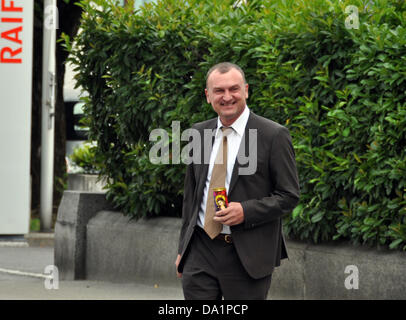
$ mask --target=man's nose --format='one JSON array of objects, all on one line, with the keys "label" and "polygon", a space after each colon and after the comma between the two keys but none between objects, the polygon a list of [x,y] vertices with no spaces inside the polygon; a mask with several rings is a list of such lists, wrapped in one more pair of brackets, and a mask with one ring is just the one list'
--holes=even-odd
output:
[{"label": "man's nose", "polygon": [[226,90],[225,91],[223,96],[223,100],[228,101],[232,99],[232,97],[230,93],[230,91]]}]

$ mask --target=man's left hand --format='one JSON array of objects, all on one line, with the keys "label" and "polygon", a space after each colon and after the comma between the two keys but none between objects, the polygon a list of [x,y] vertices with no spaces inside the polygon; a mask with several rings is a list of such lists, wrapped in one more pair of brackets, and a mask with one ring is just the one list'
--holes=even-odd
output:
[{"label": "man's left hand", "polygon": [[222,210],[216,212],[214,219],[214,220],[219,222],[222,224],[229,226],[240,224],[244,221],[244,214],[243,209],[240,203],[238,202],[229,202],[228,207]]}]

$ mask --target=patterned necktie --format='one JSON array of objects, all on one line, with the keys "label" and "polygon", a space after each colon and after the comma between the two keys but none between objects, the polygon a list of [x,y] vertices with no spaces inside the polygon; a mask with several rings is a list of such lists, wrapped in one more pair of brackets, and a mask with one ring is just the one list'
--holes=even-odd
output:
[{"label": "patterned necktie", "polygon": [[215,160],[211,176],[208,193],[206,205],[205,219],[204,224],[204,229],[211,239],[215,238],[221,231],[223,227],[221,223],[213,220],[215,213],[215,208],[213,194],[214,189],[219,188],[224,188],[225,184],[227,169],[227,135],[231,133],[232,129],[228,127],[220,127],[223,132],[223,137],[218,150]]}]

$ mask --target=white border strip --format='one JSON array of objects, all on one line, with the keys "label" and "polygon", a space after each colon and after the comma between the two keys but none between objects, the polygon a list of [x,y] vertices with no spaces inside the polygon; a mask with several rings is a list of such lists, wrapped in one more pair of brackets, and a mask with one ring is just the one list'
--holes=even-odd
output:
[{"label": "white border strip", "polygon": [[18,242],[4,241],[0,241],[0,247],[29,247],[28,243],[26,242]]},{"label": "white border strip", "polygon": [[38,278],[42,278],[46,279],[50,277],[49,276],[44,274],[36,273],[24,272],[16,270],[8,269],[6,269],[0,268],[0,272],[14,275],[25,276]]}]

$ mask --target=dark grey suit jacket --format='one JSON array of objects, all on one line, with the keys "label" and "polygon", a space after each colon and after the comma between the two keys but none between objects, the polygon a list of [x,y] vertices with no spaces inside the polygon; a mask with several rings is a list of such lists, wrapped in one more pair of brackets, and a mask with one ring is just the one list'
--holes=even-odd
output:
[{"label": "dark grey suit jacket", "polygon": [[[234,246],[243,265],[248,273],[252,278],[259,279],[272,273],[273,268],[280,265],[280,260],[288,257],[282,230],[282,217],[292,212],[299,200],[299,184],[293,147],[288,129],[280,124],[257,115],[251,111],[241,143],[245,145],[245,154],[248,155],[249,145],[249,129],[257,129],[257,162],[256,173],[249,175],[239,175],[238,171],[241,166],[237,158],[234,167],[228,193],[228,202],[240,202],[244,211],[245,220],[242,224],[231,226]],[[178,251],[182,256],[177,271],[182,272],[185,259],[188,253],[189,245],[196,224],[209,165],[202,162],[201,164],[193,163],[188,165],[185,178],[182,216],[183,222],[181,230]],[[217,129],[217,117],[194,125],[193,127],[199,131],[203,140],[203,129]]]}]

